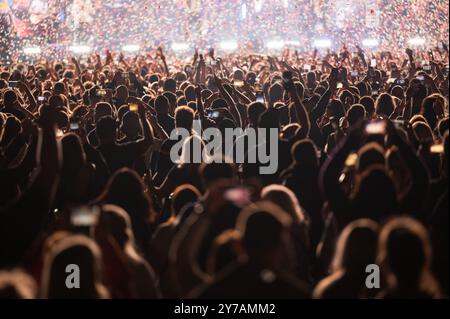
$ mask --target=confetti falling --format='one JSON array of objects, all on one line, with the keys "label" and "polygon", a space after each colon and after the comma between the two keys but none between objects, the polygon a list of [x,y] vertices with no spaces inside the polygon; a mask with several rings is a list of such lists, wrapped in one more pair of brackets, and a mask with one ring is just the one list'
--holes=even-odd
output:
[{"label": "confetti falling", "polygon": [[241,50],[265,51],[267,41],[274,40],[300,44],[295,49],[300,51],[312,49],[313,40],[319,37],[332,39],[335,46],[340,44],[357,45],[367,38],[377,38],[381,47],[390,50],[405,46],[410,38],[419,36],[426,37],[428,43],[435,45],[441,41],[447,41],[449,36],[448,17],[449,0],[325,0],[317,1],[295,0],[227,0],[119,0],[106,2],[98,0],[0,0],[0,31],[2,56],[17,58],[25,47],[39,47],[48,54],[53,54],[60,49],[76,44],[83,44],[100,51],[107,49],[117,50],[125,45],[136,44],[147,50],[162,45],[170,49],[172,43],[186,43],[191,47],[217,47],[221,41],[237,41]]}]

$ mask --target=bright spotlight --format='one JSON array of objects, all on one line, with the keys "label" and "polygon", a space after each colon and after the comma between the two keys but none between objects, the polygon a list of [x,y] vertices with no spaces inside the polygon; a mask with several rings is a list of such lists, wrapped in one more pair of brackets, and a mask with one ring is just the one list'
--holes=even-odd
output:
[{"label": "bright spotlight", "polygon": [[416,37],[414,38],[412,38],[409,40],[409,44],[415,46],[421,46],[425,44],[426,40],[424,38]]},{"label": "bright spotlight", "polygon": [[280,50],[285,46],[285,42],[281,40],[273,40],[268,42],[267,41],[266,46],[267,48],[273,50]]},{"label": "bright spotlight", "polygon": [[317,39],[315,40],[314,41],[314,47],[319,48],[328,48],[332,46],[332,44],[331,40],[327,39]]},{"label": "bright spotlight", "polygon": [[364,40],[363,40],[362,44],[364,45],[362,46],[369,47],[375,47],[379,45],[379,40],[377,39],[366,39]]},{"label": "bright spotlight", "polygon": [[140,46],[139,45],[129,44],[128,45],[124,45],[122,48],[122,51],[131,53],[136,52],[138,52],[140,50]]},{"label": "bright spotlight", "polygon": [[238,43],[235,41],[231,40],[229,41],[224,41],[219,44],[220,49],[226,51],[234,51],[238,49]]},{"label": "bright spotlight", "polygon": [[190,48],[189,44],[181,42],[174,42],[171,47],[172,49],[172,50],[181,52],[182,51],[186,51]]},{"label": "bright spotlight", "polygon": [[300,41],[299,41],[291,40],[293,41],[288,41],[287,40],[286,45],[296,47],[302,46],[301,45]]},{"label": "bright spotlight", "polygon": [[70,51],[76,54],[87,54],[87,53],[91,52],[91,48],[89,46],[85,45],[74,45],[69,47],[69,51]]},{"label": "bright spotlight", "polygon": [[27,47],[23,49],[24,54],[29,55],[36,55],[41,54],[42,51],[40,47]]}]

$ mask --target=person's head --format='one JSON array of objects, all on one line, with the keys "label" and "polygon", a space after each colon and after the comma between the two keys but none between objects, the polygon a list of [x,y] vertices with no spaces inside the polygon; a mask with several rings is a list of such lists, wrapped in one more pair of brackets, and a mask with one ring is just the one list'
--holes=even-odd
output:
[{"label": "person's head", "polygon": [[37,292],[37,286],[33,278],[29,275],[22,271],[18,270],[11,271],[0,271],[0,299],[4,300],[7,299],[13,300],[22,299],[35,299]]},{"label": "person's head", "polygon": [[416,122],[412,125],[413,131],[415,135],[419,142],[423,144],[428,145],[432,144],[434,141],[434,135],[433,131],[429,125],[428,123],[420,121],[419,121],[417,122]]},{"label": "person's head", "polygon": [[96,133],[98,138],[100,142],[100,144],[108,144],[115,143],[117,138],[117,123],[113,117],[109,116],[101,117],[97,124],[96,129]]},{"label": "person's head", "polygon": [[201,195],[200,191],[194,186],[189,184],[185,184],[177,187],[174,191],[172,195],[171,207],[171,211],[172,217],[176,217],[180,215],[187,204],[196,203],[200,199]]},{"label": "person's head", "polygon": [[309,168],[318,168],[318,163],[317,150],[315,145],[312,140],[305,139],[295,143],[292,147],[291,152],[292,158],[294,163]]},{"label": "person's head", "polygon": [[375,111],[375,103],[371,96],[365,96],[361,98],[359,103],[364,106],[365,110],[367,113],[369,118],[373,118]]},{"label": "person's head", "polygon": [[170,92],[175,93],[177,89],[177,84],[176,80],[172,79],[173,78],[169,78],[164,81],[163,90],[166,91]]},{"label": "person's head", "polygon": [[281,84],[277,83],[274,83],[269,89],[269,100],[272,104],[276,102],[281,101],[283,100],[283,96],[284,90]]},{"label": "person's head", "polygon": [[178,107],[175,112],[175,124],[176,128],[183,128],[191,132],[193,127],[193,123],[194,117],[195,116],[194,111],[190,108],[186,106],[181,106],[183,107]]},{"label": "person's head", "polygon": [[377,223],[368,219],[360,219],[348,224],[341,233],[337,241],[335,254],[332,264],[333,272],[337,272],[342,271],[349,275],[364,276],[366,267],[371,264],[374,264],[376,256],[378,233],[379,228]]},{"label": "person's head", "polygon": [[278,112],[275,108],[270,108],[263,112],[259,118],[258,125],[259,128],[263,128],[268,129],[275,128],[279,129],[280,127]]},{"label": "person's head", "polygon": [[226,163],[217,163],[213,162],[211,163],[203,163],[200,167],[199,172],[202,179],[204,185],[206,189],[213,187],[217,183],[222,183],[227,182],[231,185],[233,185],[235,181],[236,172],[236,168],[234,164]]},{"label": "person's head", "polygon": [[340,100],[336,99],[333,99],[329,105],[328,105],[326,110],[326,114],[328,117],[329,118],[333,117],[337,119],[339,119],[345,116],[345,109],[343,104]]},{"label": "person's head", "polygon": [[156,111],[158,115],[168,115],[170,110],[170,105],[169,101],[166,96],[162,95],[159,95],[155,100],[155,111]]},{"label": "person's head", "polygon": [[282,209],[289,214],[291,218],[294,223],[302,223],[307,221],[305,214],[301,207],[295,194],[288,188],[284,186],[275,184],[264,187],[261,193],[261,199],[265,201],[269,201],[277,205]]},{"label": "person's head", "polygon": [[132,138],[136,138],[141,134],[142,130],[141,124],[139,116],[136,112],[130,112],[130,111],[124,114],[120,128],[123,133],[128,137]]},{"label": "person's head", "polygon": [[129,216],[125,210],[118,206],[114,205],[102,205],[101,210],[99,221],[96,227],[96,236],[105,235],[110,236],[114,239],[121,249],[126,250],[130,250],[134,248],[134,237],[132,229],[132,224]]},{"label": "person's head", "polygon": [[362,172],[356,182],[355,188],[352,195],[352,199],[355,206],[355,209],[361,217],[369,218],[378,221],[382,220],[387,216],[389,216],[397,212],[398,208],[398,199],[395,184],[391,177],[386,170],[384,166],[374,165]]},{"label": "person's head", "polygon": [[115,94],[117,99],[121,101],[126,101],[129,96],[129,92],[127,87],[124,85],[119,85],[116,90],[116,94]]},{"label": "person's head", "polygon": [[375,104],[375,109],[376,113],[378,116],[382,116],[386,118],[388,118],[392,115],[395,110],[395,105],[393,99],[391,95],[387,93],[382,93],[378,98]]},{"label": "person's head", "polygon": [[[100,250],[96,243],[91,239],[82,235],[72,235],[59,240],[56,244],[52,246],[45,256],[44,261],[42,280],[42,297],[48,299],[99,299],[108,297],[108,291],[103,287],[101,278],[102,270],[102,259]],[[72,289],[67,284],[76,286],[76,289]],[[71,275],[73,279],[69,281],[67,277]]]},{"label": "person's head", "polygon": [[67,91],[67,87],[65,83],[61,81],[54,84],[53,90],[53,94],[56,95],[66,95]]},{"label": "person's head", "polygon": [[351,106],[347,113],[347,118],[349,126],[350,127],[351,127],[357,124],[361,121],[365,119],[366,115],[365,109],[363,105],[359,104],[353,104],[355,105]]},{"label": "person's head", "polygon": [[250,261],[260,266],[271,268],[283,268],[285,269],[289,267],[295,255],[291,236],[290,232],[292,221],[288,214],[278,206],[270,202],[259,202],[246,207],[239,215],[236,224],[236,228],[242,239],[243,247]]},{"label": "person's head", "polygon": [[3,102],[6,108],[7,107],[11,107],[11,108],[16,106],[18,102],[18,97],[15,91],[11,90],[7,90],[3,95]]},{"label": "person's head", "polygon": [[106,116],[114,116],[114,113],[113,108],[110,103],[104,102],[100,102],[95,105],[94,114],[95,123],[96,121],[97,123],[99,119]]},{"label": "person's head", "polygon": [[196,101],[196,98],[195,87],[191,85],[188,85],[184,90],[184,95],[186,99],[188,102],[195,101]]},{"label": "person's head", "polygon": [[174,114],[177,104],[177,98],[176,94],[166,91],[168,92],[164,92],[163,95],[164,96],[168,99],[170,108],[170,114]]},{"label": "person's head", "polygon": [[[64,135],[61,141],[63,153],[63,172],[72,173],[76,173],[80,169],[86,164],[86,155],[82,146],[81,141],[77,134],[71,133],[67,133],[69,134]],[[72,181],[63,181],[69,183]]]},{"label": "person's head", "polygon": [[432,259],[432,249],[428,233],[424,226],[414,219],[407,217],[399,217],[390,221],[382,228],[379,238],[378,262],[383,268],[388,284],[391,289],[397,289],[407,293],[412,293],[417,291],[426,292],[435,297],[439,293],[439,289],[430,270]]},{"label": "person's head", "polygon": [[385,166],[386,164],[385,160],[384,149],[377,143],[373,142],[365,145],[358,151],[358,155],[357,172],[362,173],[370,167],[370,166],[375,165]]},{"label": "person's head", "polygon": [[252,127],[256,128],[258,126],[258,122],[260,117],[267,109],[266,105],[264,103],[256,102],[252,102],[248,107],[248,113],[249,123]]},{"label": "person's head", "polygon": [[403,100],[405,95],[403,87],[396,85],[398,86],[394,86],[391,91],[392,96],[393,96],[401,100]]}]

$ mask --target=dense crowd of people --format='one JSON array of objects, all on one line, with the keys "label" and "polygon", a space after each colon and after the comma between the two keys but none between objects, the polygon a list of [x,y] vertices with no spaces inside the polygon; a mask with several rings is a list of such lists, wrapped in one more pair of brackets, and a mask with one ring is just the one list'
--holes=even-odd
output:
[{"label": "dense crowd of people", "polygon": [[[213,50],[195,53],[189,63],[166,55],[161,48],[153,55],[127,57],[113,52],[65,61],[43,60],[32,64],[12,63],[0,66],[0,298],[385,298],[445,299],[448,295],[449,240],[448,201],[448,118],[449,92],[448,47],[444,44],[439,48],[415,51],[407,49],[368,54],[358,47],[355,53],[346,48],[321,56],[316,51],[306,56],[287,51],[282,57],[255,55],[217,56]],[[228,161],[195,163],[182,156],[197,142],[205,146],[209,141],[193,129],[194,121],[200,121],[203,129],[216,128],[221,132],[237,128],[278,129],[277,138],[252,146],[248,136],[238,136],[246,141],[246,149],[278,147],[278,167],[275,174],[260,174],[259,163]],[[181,161],[173,163],[170,153],[177,140],[169,138],[180,128],[191,132],[183,142]],[[370,289],[366,283],[368,265],[380,266],[380,288]],[[70,289],[67,284],[68,264],[80,267],[80,289]]]}]

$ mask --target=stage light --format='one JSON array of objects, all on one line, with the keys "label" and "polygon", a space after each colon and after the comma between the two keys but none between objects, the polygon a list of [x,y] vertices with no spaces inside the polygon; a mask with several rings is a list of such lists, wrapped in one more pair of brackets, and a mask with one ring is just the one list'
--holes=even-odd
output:
[{"label": "stage light", "polygon": [[87,53],[91,52],[91,48],[89,46],[85,45],[74,45],[69,47],[69,51],[70,51],[76,54],[87,54]]},{"label": "stage light", "polygon": [[328,48],[332,46],[332,44],[331,40],[327,39],[316,39],[315,41],[314,39],[314,44],[313,44],[315,48]]},{"label": "stage light", "polygon": [[247,9],[247,5],[244,3],[241,8],[241,17],[242,19],[246,19],[247,18],[247,14],[248,10]]},{"label": "stage light", "polygon": [[417,46],[421,46],[425,44],[426,42],[427,41],[423,38],[419,37],[414,37],[416,38],[412,38],[408,41],[410,45]]},{"label": "stage light", "polygon": [[263,5],[263,0],[255,0],[255,11],[257,12],[261,12]]},{"label": "stage light", "polygon": [[174,42],[171,47],[173,51],[179,51],[177,52],[185,51],[189,50],[190,47],[189,44],[181,42]]},{"label": "stage light", "polygon": [[219,42],[219,47],[221,50],[228,51],[233,51],[237,50],[239,46],[237,42],[233,40],[229,40],[231,41],[224,41],[220,43]]},{"label": "stage light", "polygon": [[139,45],[129,44],[128,45],[124,45],[122,48],[122,51],[131,53],[138,52],[140,50],[140,46]]},{"label": "stage light", "polygon": [[294,41],[288,41],[287,40],[286,45],[291,46],[297,47],[301,46],[301,45],[300,41],[296,41],[292,40]]},{"label": "stage light", "polygon": [[42,51],[40,47],[27,47],[23,49],[24,54],[29,55],[36,55],[41,54]]},{"label": "stage light", "polygon": [[375,47],[379,45],[379,40],[377,39],[370,38],[368,39],[363,40],[362,44],[364,45],[362,46],[369,47]]},{"label": "stage light", "polygon": [[285,42],[281,40],[273,40],[268,42],[267,41],[266,46],[267,48],[273,50],[280,50],[285,46]]}]

